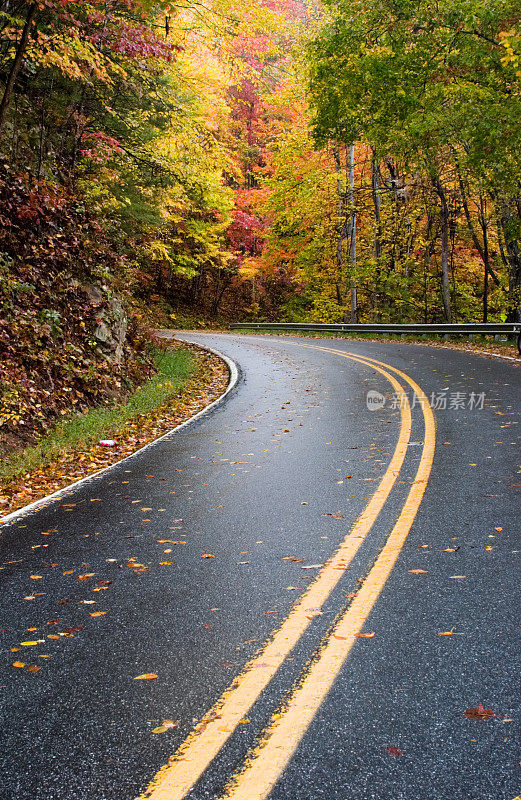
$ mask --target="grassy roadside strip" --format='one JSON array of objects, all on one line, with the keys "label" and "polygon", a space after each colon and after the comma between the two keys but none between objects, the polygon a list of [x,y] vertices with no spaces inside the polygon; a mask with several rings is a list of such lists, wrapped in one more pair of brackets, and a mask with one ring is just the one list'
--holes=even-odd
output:
[{"label": "grassy roadside strip", "polygon": [[386,343],[397,343],[401,342],[425,345],[445,349],[450,349],[489,356],[497,355],[510,357],[521,360],[514,340],[502,341],[491,341],[491,337],[481,336],[476,335],[474,340],[468,340],[464,337],[458,337],[454,333],[448,341],[443,338],[443,334],[426,334],[422,336],[411,334],[392,334],[376,336],[372,333],[339,333],[328,331],[317,333],[309,331],[276,331],[259,329],[223,330],[222,332],[236,334],[295,337],[313,339],[336,339]]},{"label": "grassy roadside strip", "polygon": [[[228,383],[228,368],[220,358],[193,345],[175,343],[166,350],[158,351],[156,375],[133,394],[125,404],[93,409],[85,414],[72,416],[63,422],[50,434],[42,438],[37,444],[7,458],[0,466],[0,514],[7,514],[58,490],[129,455],[196,414],[224,392]],[[98,444],[101,439],[115,439],[116,446],[107,448]]]}]

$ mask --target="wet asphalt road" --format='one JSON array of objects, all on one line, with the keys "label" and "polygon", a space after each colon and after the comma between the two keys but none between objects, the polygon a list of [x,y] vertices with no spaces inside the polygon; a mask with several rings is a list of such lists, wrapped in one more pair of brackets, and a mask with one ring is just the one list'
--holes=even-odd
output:
[{"label": "wet asphalt road", "polygon": [[[407,543],[366,625],[376,636],[357,641],[303,741],[270,796],[271,800],[512,800],[521,794],[519,735],[521,488],[521,370],[512,362],[416,345],[188,333],[184,338],[217,348],[239,364],[241,380],[222,406],[137,457],[43,509],[0,527],[1,643],[1,702],[0,795],[1,800],[134,800],[281,621],[318,570],[302,567],[325,563],[368,502],[391,458],[400,429],[400,409],[393,407],[391,386],[370,367],[321,351],[301,347],[302,342],[372,356],[407,372],[428,395],[445,395],[448,408],[436,410],[437,450],[427,490]],[[220,797],[223,787],[299,675],[383,546],[416,472],[424,433],[420,407],[413,407],[412,439],[400,477],[370,534],[317,617],[236,732],[188,796],[194,800]],[[484,721],[465,718],[462,713],[482,703],[496,715]],[[369,389],[387,395],[384,408],[370,412],[365,401]],[[179,723],[162,734],[151,733],[165,718]],[[133,680],[142,673],[157,673],[157,680]]]}]

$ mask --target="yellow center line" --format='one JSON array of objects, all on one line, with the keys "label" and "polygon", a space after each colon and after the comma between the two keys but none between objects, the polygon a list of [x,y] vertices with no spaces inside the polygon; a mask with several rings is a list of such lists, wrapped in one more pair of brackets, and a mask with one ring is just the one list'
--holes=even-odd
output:
[{"label": "yellow center line", "polygon": [[[425,437],[420,464],[402,511],[377,559],[364,581],[355,598],[323,642],[318,656],[309,666],[304,678],[265,730],[259,743],[248,755],[243,769],[230,780],[222,796],[228,800],[264,800],[268,796],[289,762],[332,686],[377,600],[401,552],[420,506],[431,470],[435,448],[435,420],[426,396],[415,382],[399,370],[391,368],[403,376],[415,390],[423,411],[425,426]],[[334,351],[344,356],[344,351]]]},{"label": "yellow center line", "polygon": [[[304,633],[329,596],[370,531],[385,503],[397,479],[405,457],[411,434],[411,410],[407,401],[401,409],[401,424],[399,437],[391,460],[376,491],[344,540],[294,606],[289,614],[267,643],[245,667],[171,758],[168,764],[162,767],[144,792],[135,800],[182,800],[222,748],[235,729],[251,708]],[[403,386],[385,369],[368,362],[366,358],[342,352],[343,356],[376,370],[389,381],[397,393],[404,393]]]}]

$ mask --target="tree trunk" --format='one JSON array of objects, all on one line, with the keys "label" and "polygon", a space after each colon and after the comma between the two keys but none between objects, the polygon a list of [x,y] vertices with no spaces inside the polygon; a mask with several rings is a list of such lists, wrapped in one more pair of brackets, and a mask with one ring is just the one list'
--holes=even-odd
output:
[{"label": "tree trunk", "polygon": [[444,189],[438,177],[434,177],[433,183],[441,203],[441,243],[442,249],[441,256],[442,276],[441,287],[445,318],[448,323],[452,323],[451,297],[450,292],[449,269],[449,248],[450,226],[450,214]]},{"label": "tree trunk", "polygon": [[344,309],[343,314],[343,318],[346,322],[346,313],[345,308],[346,300],[346,296],[344,261],[344,242],[349,238],[349,227],[347,213],[347,196],[342,181],[342,166],[339,146],[333,147],[333,154],[335,165],[335,169],[337,176],[337,211],[336,232],[337,236],[336,243],[336,278],[335,285],[338,305]]},{"label": "tree trunk", "polygon": [[22,65],[24,56],[27,46],[31,26],[38,10],[38,4],[35,2],[30,5],[20,40],[16,52],[15,57],[8,76],[2,100],[0,103],[0,132],[2,131],[4,124],[12,92],[20,69]]},{"label": "tree trunk", "polygon": [[379,259],[382,251],[381,238],[382,234],[381,215],[380,175],[380,170],[378,161],[373,151],[372,164],[372,193],[374,209],[375,228],[373,248],[373,254],[375,259]]},{"label": "tree trunk", "polygon": [[509,265],[510,270],[509,281],[509,290],[511,297],[511,307],[510,316],[512,321],[521,322],[521,251],[519,243],[513,234],[514,224],[511,209],[508,202],[503,201],[500,214],[501,227],[504,237],[506,255]]},{"label": "tree trunk", "polygon": [[483,321],[485,324],[488,320],[488,277],[490,275],[499,287],[500,282],[491,265],[488,241],[488,231],[489,225],[486,218],[486,202],[482,195],[480,195],[479,202],[479,222],[482,232],[483,243],[481,243],[478,236],[472,221],[468,204],[466,188],[458,164],[457,167],[461,198],[467,224],[475,246],[479,253],[484,265],[483,313]]},{"label": "tree trunk", "polygon": [[348,186],[348,198],[350,210],[350,257],[351,267],[350,290],[350,323],[358,323],[357,290],[357,284],[356,265],[357,267],[356,240],[357,218],[354,202],[354,182],[355,144],[349,145]]},{"label": "tree trunk", "polygon": [[423,265],[423,317],[424,317],[423,321],[426,325],[428,322],[428,298],[429,276],[431,260],[434,249],[434,241],[436,237],[431,238],[431,234],[434,221],[433,216],[430,212],[427,212],[426,248],[425,246]]}]

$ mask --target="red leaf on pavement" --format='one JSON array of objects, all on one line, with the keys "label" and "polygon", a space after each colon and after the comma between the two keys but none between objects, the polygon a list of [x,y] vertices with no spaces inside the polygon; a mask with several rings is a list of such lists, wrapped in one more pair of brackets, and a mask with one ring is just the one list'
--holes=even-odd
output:
[{"label": "red leaf on pavement", "polygon": [[463,715],[465,717],[470,719],[483,720],[489,719],[495,716],[495,713],[490,709],[486,709],[480,702],[476,708],[467,708]]},{"label": "red leaf on pavement", "polygon": [[388,755],[398,756],[403,755],[403,751],[401,751],[398,747],[390,746],[386,746],[386,751]]}]

